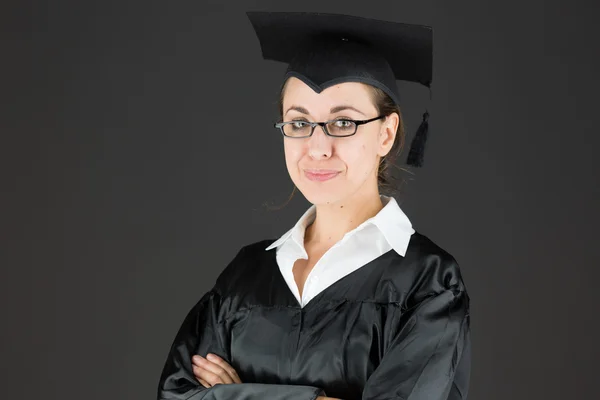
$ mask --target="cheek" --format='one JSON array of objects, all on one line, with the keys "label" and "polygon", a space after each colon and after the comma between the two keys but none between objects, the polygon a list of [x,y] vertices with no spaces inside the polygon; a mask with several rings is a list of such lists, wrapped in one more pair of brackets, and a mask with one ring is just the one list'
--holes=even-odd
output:
[{"label": "cheek", "polygon": [[360,142],[361,143],[351,144],[339,148],[339,152],[340,158],[344,161],[347,166],[349,175],[354,176],[362,176],[370,174],[376,161],[376,147],[370,143]]},{"label": "cheek", "polygon": [[302,156],[302,148],[295,143],[289,143],[289,141],[284,141],[284,153],[286,164],[290,173],[294,173],[297,168],[298,163]]}]

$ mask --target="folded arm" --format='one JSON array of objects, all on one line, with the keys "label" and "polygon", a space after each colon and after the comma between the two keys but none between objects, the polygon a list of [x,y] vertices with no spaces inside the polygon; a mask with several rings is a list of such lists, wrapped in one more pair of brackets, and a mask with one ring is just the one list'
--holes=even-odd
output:
[{"label": "folded arm", "polygon": [[209,353],[213,353],[228,361],[228,338],[220,313],[220,297],[218,293],[211,291],[205,295],[188,314],[178,332],[170,350],[161,375],[158,390],[158,400],[227,400],[231,399],[242,400],[315,400],[320,395],[326,395],[322,389],[310,386],[249,383],[218,384],[209,388],[203,387],[194,375],[192,357],[197,354],[205,356]]}]

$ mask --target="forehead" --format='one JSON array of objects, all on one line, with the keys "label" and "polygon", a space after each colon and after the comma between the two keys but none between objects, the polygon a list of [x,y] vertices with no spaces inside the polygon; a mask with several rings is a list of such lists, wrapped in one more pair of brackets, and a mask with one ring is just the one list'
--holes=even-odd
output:
[{"label": "forehead", "polygon": [[292,77],[287,80],[283,100],[284,107],[291,105],[300,105],[314,110],[328,109],[333,106],[342,104],[349,105],[368,111],[370,108],[374,108],[371,91],[367,85],[359,82],[345,82],[331,86],[318,93],[298,78]]}]

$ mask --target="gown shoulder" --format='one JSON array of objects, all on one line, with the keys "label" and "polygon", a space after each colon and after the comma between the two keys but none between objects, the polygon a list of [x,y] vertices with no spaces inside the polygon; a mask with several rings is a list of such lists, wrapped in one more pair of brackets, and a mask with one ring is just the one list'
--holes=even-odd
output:
[{"label": "gown shoulder", "polygon": [[265,239],[242,246],[234,257],[222,271],[218,276],[215,284],[213,290],[223,297],[234,294],[238,297],[243,297],[244,292],[249,291],[256,292],[258,288],[265,287],[273,278],[273,269],[271,265],[275,260],[275,250],[266,251],[266,248],[275,241],[272,239]]},{"label": "gown shoulder", "polygon": [[467,291],[458,262],[455,257],[427,236],[416,231],[411,237],[407,251],[401,262],[396,265],[390,267],[389,273],[390,279],[400,287],[417,302],[428,296],[440,294],[445,291],[451,291],[456,294]]},{"label": "gown shoulder", "polygon": [[[455,295],[467,291],[465,286],[457,260],[448,252],[422,233],[415,231],[411,237],[407,250],[404,257],[392,250],[374,260],[338,281],[328,291],[328,295],[336,297],[343,295],[347,300],[360,302],[365,301],[402,304],[408,308],[430,297],[451,290]],[[256,305],[272,304],[275,300],[282,306],[295,305],[278,270],[274,250],[265,250],[275,240],[265,239],[242,246],[234,258],[221,273],[217,279],[214,290],[223,298],[227,297],[232,301],[231,306],[240,306],[249,307]]]}]

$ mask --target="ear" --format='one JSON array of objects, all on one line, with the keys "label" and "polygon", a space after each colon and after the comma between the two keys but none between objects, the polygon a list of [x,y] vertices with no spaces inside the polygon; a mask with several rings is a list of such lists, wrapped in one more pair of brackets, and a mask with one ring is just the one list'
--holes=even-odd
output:
[{"label": "ear", "polygon": [[392,147],[394,143],[396,136],[397,129],[399,124],[399,116],[396,112],[386,116],[386,117],[381,126],[379,137],[379,149],[378,154],[381,158],[388,154]]}]

